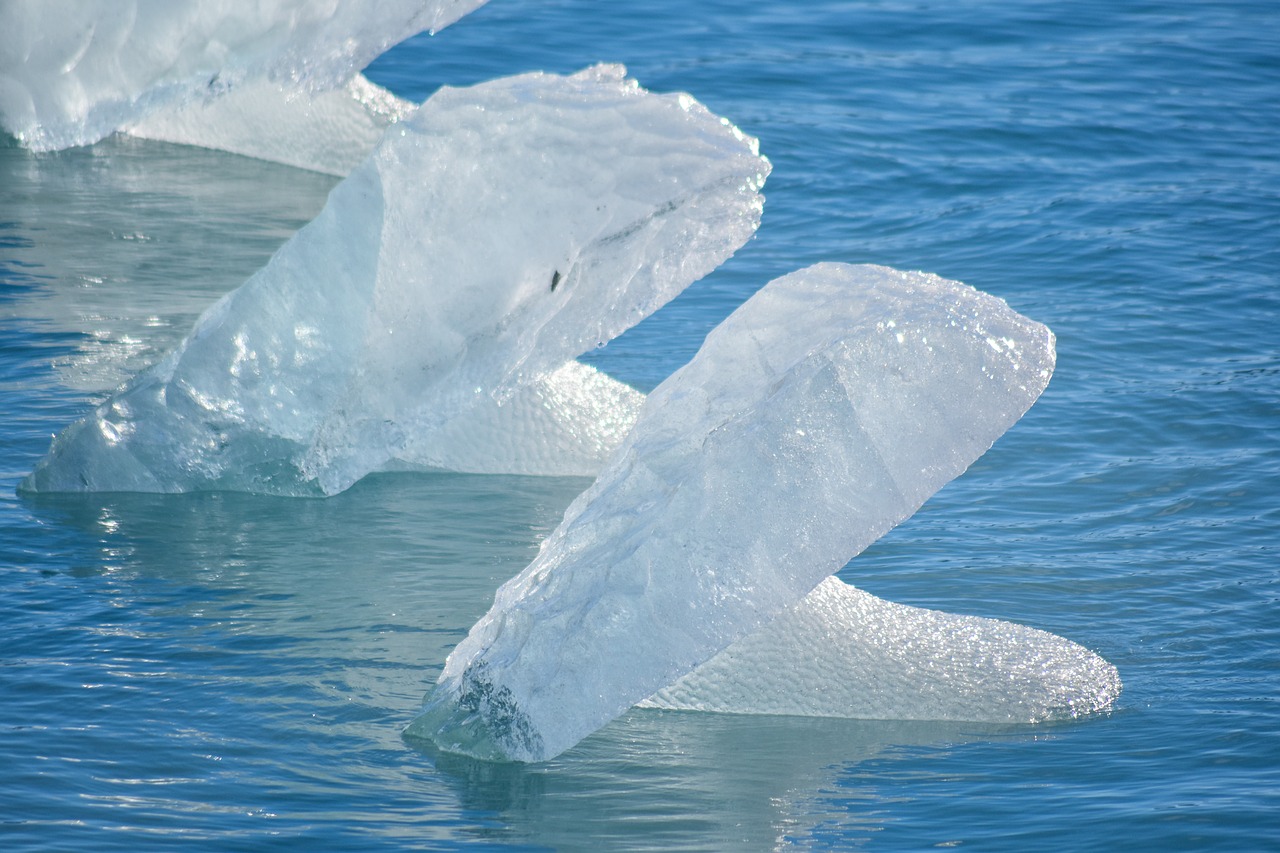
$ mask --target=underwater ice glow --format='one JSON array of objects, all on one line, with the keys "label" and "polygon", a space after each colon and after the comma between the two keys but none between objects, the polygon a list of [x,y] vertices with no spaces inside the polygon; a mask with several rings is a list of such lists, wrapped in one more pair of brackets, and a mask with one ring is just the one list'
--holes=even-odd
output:
[{"label": "underwater ice glow", "polygon": [[770,714],[867,719],[904,719],[1004,723],[1031,723],[1079,716],[1107,709],[1119,695],[1122,685],[1115,667],[1078,644],[1049,633],[1005,621],[907,606],[879,598],[831,576],[800,602],[639,705],[649,707],[745,714]]}]

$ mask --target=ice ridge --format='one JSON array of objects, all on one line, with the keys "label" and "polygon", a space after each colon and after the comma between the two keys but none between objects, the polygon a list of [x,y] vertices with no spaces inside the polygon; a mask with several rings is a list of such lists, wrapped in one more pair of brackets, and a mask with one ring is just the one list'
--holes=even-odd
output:
[{"label": "ice ridge", "polygon": [[623,437],[641,396],[572,359],[623,332],[725,260],[755,232],[763,204],[759,190],[770,168],[754,141],[683,94],[659,95],[642,90],[618,65],[600,65],[572,75],[526,74],[464,89],[444,88],[385,136],[376,151],[333,190],[323,211],[283,246],[263,269],[208,310],[178,348],[60,435],[21,488],[32,491],[179,491],[225,489],[300,495],[337,493],[371,471],[405,467],[534,474],[591,474]]},{"label": "ice ridge", "polygon": [[[493,606],[451,655],[422,715],[407,732],[451,750],[491,759],[542,760],[558,754],[633,705],[648,698],[777,618],[972,463],[1033,404],[1049,380],[1054,364],[1053,335],[994,297],[939,277],[878,267],[822,263],[770,282],[710,334],[696,357],[650,394],[634,427],[587,491],[574,501],[531,565],[497,592]],[[701,702],[687,683],[651,701],[669,704]]]}]

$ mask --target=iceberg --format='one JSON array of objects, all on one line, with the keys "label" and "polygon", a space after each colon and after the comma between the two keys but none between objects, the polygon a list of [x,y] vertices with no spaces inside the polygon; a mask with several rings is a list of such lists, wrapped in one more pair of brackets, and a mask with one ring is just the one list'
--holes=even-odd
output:
[{"label": "iceberg", "polygon": [[[339,3],[317,3],[300,0],[121,0],[107,4],[85,0],[10,0],[0,5],[0,127],[33,150],[52,150],[93,143],[121,129],[169,141],[187,141],[262,156],[282,155],[297,162],[305,152],[291,152],[282,139],[306,140],[305,131],[324,125],[345,149],[377,137],[377,131],[403,115],[404,104],[358,75],[362,69],[385,49],[418,32],[440,30],[483,4],[486,0],[355,0]],[[314,168],[333,169],[341,161],[318,149]],[[253,136],[259,126],[272,132]]]},{"label": "iceberg", "polygon": [[374,470],[413,468],[492,473],[593,474],[633,421],[642,396],[573,359],[634,325],[726,259],[755,232],[764,202],[759,191],[770,169],[756,142],[685,94],[649,94],[616,65],[600,65],[566,77],[535,72],[463,89],[444,88],[385,135],[375,152],[334,188],[322,213],[293,236],[257,274],[205,312],[179,347],[61,434],[21,488],[30,491],[178,491],[226,489],[293,495],[335,494]]},{"label": "iceberg", "polygon": [[529,761],[555,756],[630,707],[882,719],[1033,722],[1109,708],[1122,687],[1114,666],[1071,641],[1016,624],[888,603],[831,575],[965,468],[1032,405],[1053,372],[1053,335],[991,297],[936,277],[872,267],[821,264],[772,282],[712,334],[698,356],[648,398],[574,359],[639,321],[731,255],[758,227],[768,164],[753,141],[686,95],[653,96],[608,64],[566,78],[537,73],[439,93],[420,108],[373,84],[358,72],[387,47],[417,32],[442,29],[486,0],[366,0],[339,4],[302,2],[13,0],[0,6],[0,128],[38,152],[94,143],[113,132],[228,151],[343,177],[320,216],[285,245],[264,269],[207,311],[178,349],[62,433],[21,488],[26,491],[180,491],[226,489],[294,495],[336,494],[370,471],[412,468],[487,473],[599,475],[524,572],[500,589],[493,607],[449,658],[439,684],[409,732],[463,755]]},{"label": "iceberg", "polygon": [[[935,614],[871,599],[837,581],[817,586],[983,454],[1032,404],[1049,381],[1055,360],[1053,335],[994,297],[939,277],[878,267],[820,263],[767,284],[710,334],[696,356],[649,395],[632,430],[524,571],[501,587],[490,610],[451,654],[422,714],[406,731],[446,749],[486,759],[536,761],[555,756],[637,703],[726,710],[907,717],[936,713],[910,697],[945,685],[946,677],[975,678],[972,697],[946,696],[944,714],[963,717],[978,705],[980,718],[1037,718],[1106,703],[1114,669],[1072,643],[1005,623]],[[841,696],[823,698],[825,680],[861,675],[889,660],[888,677],[910,678],[922,662],[924,677],[874,698],[871,684],[850,685]],[[775,671],[799,642],[813,645],[806,657],[827,660],[811,672],[817,696],[785,698],[794,665]],[[880,643],[922,632],[930,639],[894,664]],[[770,695],[742,698],[753,689],[741,670],[773,666]],[[717,662],[714,655],[772,624],[770,632]],[[945,658],[953,649],[963,659],[948,671]],[[1007,674],[982,675],[993,664]],[[709,668],[679,682],[710,659]]]}]

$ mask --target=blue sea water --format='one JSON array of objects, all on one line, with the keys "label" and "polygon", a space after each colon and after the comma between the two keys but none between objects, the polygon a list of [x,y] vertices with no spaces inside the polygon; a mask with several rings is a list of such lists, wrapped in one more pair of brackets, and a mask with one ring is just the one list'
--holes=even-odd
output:
[{"label": "blue sea water", "polygon": [[645,390],[689,359],[707,332],[765,281],[818,260],[871,262],[938,273],[991,292],[1058,334],[1058,369],[1043,399],[979,463],[841,572],[848,581],[895,601],[1012,620],[1061,634],[1099,652],[1118,667],[1126,687],[1113,713],[1063,724],[1015,727],[632,712],[554,761],[535,766],[491,765],[435,753],[400,738],[451,648],[487,607],[498,584],[524,566],[585,480],[414,474],[373,476],[331,500],[286,500],[232,494],[19,497],[14,490],[60,428],[179,340],[204,306],[248,277],[290,233],[318,212],[333,179],[216,152],[122,138],[39,157],[0,141],[0,849],[10,850],[791,849],[1280,850],[1280,6],[1264,2],[821,2],[604,4],[580,0],[494,0],[440,35],[415,37],[376,60],[368,76],[406,97],[532,69],[568,72],[597,61],[622,61],[647,89],[687,91],[758,138],[774,165],[759,235],[714,274],[590,360]]}]

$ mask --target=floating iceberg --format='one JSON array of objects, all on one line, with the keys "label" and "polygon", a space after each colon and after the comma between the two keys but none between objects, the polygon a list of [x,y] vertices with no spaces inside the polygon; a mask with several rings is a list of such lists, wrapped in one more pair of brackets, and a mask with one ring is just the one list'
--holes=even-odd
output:
[{"label": "floating iceberg", "polygon": [[758,225],[768,164],[752,140],[684,94],[658,95],[643,91],[619,66],[602,65],[565,77],[536,73],[438,93],[386,135],[375,152],[333,191],[322,213],[287,242],[263,269],[208,310],[178,349],[61,434],[22,488],[33,491],[175,491],[229,489],[296,495],[337,493],[371,471],[403,467],[533,474],[591,474],[622,438],[640,404],[640,395],[572,359],[624,331],[721,263],[748,239]]},{"label": "floating iceberg", "polygon": [[632,705],[742,713],[939,720],[1032,721],[1108,708],[1121,688],[1114,667],[1074,643],[1028,627],[888,603],[828,576],[968,466],[1035,401],[1053,369],[1052,335],[986,295],[936,277],[833,265],[816,266],[770,284],[710,336],[700,355],[649,399],[572,359],[639,321],[734,252],[758,226],[767,164],[752,141],[687,97],[643,93],[616,65],[562,78],[536,74],[440,93],[420,109],[369,82],[358,71],[394,42],[453,22],[485,0],[382,0],[323,5],[292,0],[87,3],[18,0],[0,5],[0,127],[36,151],[91,143],[116,132],[225,150],[343,176],[324,211],[248,282],[208,311],[179,349],[62,434],[22,488],[37,491],[234,489],[285,494],[334,494],[372,470],[410,467],[498,473],[593,474],[611,460],[523,574],[509,583],[450,660],[423,716],[409,729],[451,750],[492,758],[539,759],[555,755]]},{"label": "floating iceberg", "polygon": [[[554,756],[638,702],[680,707],[917,717],[930,706],[903,707],[914,691],[945,690],[947,677],[980,678],[941,700],[947,718],[1030,719],[1106,705],[1119,687],[1111,667],[1072,643],[1018,626],[899,607],[830,581],[788,616],[785,612],[979,457],[1039,396],[1054,369],[1053,336],[994,297],[936,276],[824,263],[771,282],[711,333],[695,358],[648,396],[637,423],[591,487],[572,504],[531,565],[497,592],[494,605],[450,656],[422,716],[407,730],[446,749],[486,758],[539,760]],[[794,660],[797,642],[819,645],[811,676],[847,678],[889,659],[877,643],[925,631],[925,646],[889,667],[888,678],[906,677],[918,663],[926,669],[918,685],[899,684],[880,697],[869,697],[870,684],[850,686],[837,695],[783,698],[793,666],[767,677],[772,695],[743,698],[752,689],[741,669]],[[771,631],[695,675],[686,676],[719,652],[767,627]],[[871,615],[887,630],[873,638],[859,621]],[[963,660],[950,670],[935,667],[953,648]],[[988,663],[1005,672],[984,676]]]},{"label": "floating iceberg", "polygon": [[[424,30],[438,31],[483,4],[486,0],[352,0],[340,3],[317,3],[300,0],[126,0],[106,4],[87,0],[8,0],[0,6],[0,127],[34,150],[51,150],[92,143],[120,129],[155,138],[223,148],[341,174],[360,161],[348,149],[370,150],[381,128],[403,116],[406,105],[358,75],[362,68],[395,43]],[[339,152],[326,152],[320,140],[338,141]],[[290,148],[309,141],[314,151]],[[323,126],[325,137],[307,136]]]}]

